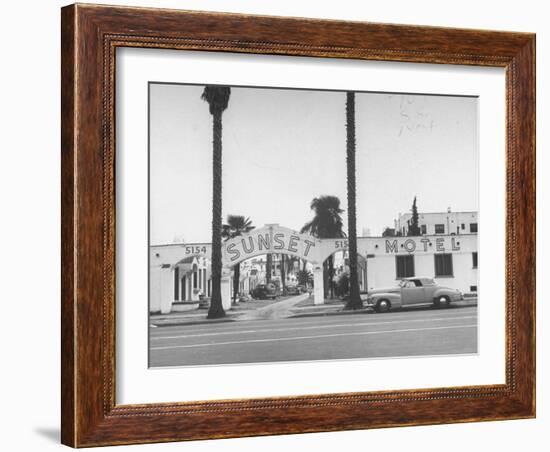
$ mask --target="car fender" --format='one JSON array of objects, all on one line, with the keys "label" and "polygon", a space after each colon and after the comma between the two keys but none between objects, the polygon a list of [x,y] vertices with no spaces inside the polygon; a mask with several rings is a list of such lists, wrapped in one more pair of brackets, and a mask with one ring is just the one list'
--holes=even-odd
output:
[{"label": "car fender", "polygon": [[440,288],[435,291],[433,295],[433,299],[435,299],[442,296],[448,296],[450,300],[454,300],[453,299],[456,294],[456,291],[443,288]]},{"label": "car fender", "polygon": [[372,305],[376,305],[378,301],[382,299],[386,299],[390,301],[392,307],[397,307],[397,308],[401,307],[402,304],[401,299],[401,294],[388,292],[387,293],[381,292],[383,293],[377,293],[372,296]]}]

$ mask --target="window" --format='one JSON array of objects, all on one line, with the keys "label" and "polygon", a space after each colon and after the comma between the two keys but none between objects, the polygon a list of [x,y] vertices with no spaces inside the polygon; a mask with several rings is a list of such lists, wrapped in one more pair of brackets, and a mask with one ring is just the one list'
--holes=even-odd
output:
[{"label": "window", "polygon": [[453,267],[452,254],[448,253],[443,253],[434,255],[435,263],[435,276],[440,277],[453,276]]},{"label": "window", "polygon": [[461,225],[461,229],[464,230],[465,230],[465,225],[463,222]]},{"label": "window", "polygon": [[435,233],[438,234],[444,234],[445,232],[445,228],[444,224],[435,224]]},{"label": "window", "polygon": [[473,268],[477,268],[478,266],[478,254],[477,252],[473,252],[472,254],[472,258]]},{"label": "window", "polygon": [[196,268],[195,271],[193,273],[193,289],[196,289],[198,285],[198,274]]},{"label": "window", "polygon": [[400,255],[396,257],[396,278],[403,278],[410,277],[414,276],[414,255]]},{"label": "window", "polygon": [[421,233],[422,235],[426,235],[427,233],[427,226],[424,224],[422,224],[421,227]]},{"label": "window", "polygon": [[477,233],[478,231],[478,224],[476,223],[470,223],[470,233]]},{"label": "window", "polygon": [[474,285],[470,286],[470,291],[473,292],[477,292],[477,285]]}]

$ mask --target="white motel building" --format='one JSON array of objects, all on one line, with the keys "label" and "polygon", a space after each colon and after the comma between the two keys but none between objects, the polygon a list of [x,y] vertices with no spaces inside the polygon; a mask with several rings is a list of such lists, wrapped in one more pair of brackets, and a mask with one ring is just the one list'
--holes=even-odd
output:
[{"label": "white motel building", "polygon": [[[396,231],[406,235],[379,237],[358,237],[358,255],[360,288],[362,292],[381,287],[395,286],[402,278],[414,276],[434,277],[439,284],[458,289],[465,293],[478,292],[478,253],[477,212],[449,212],[419,214],[420,236],[406,236],[410,214],[399,215],[395,223]],[[330,256],[347,251],[347,239],[318,239],[278,225],[267,225],[223,244],[222,298],[225,309],[231,307],[232,266],[242,262],[240,287],[243,292],[249,291],[265,277],[261,267],[254,263],[263,261],[259,258],[268,253],[292,255],[305,260],[314,277],[314,304],[324,304],[324,294],[322,264]],[[149,301],[151,313],[167,313],[196,306],[201,298],[211,296],[211,280],[210,265],[211,245],[207,243],[179,243],[150,246]]]},{"label": "white motel building", "polygon": [[[462,212],[452,212],[449,207],[447,212],[437,212],[419,213],[419,225],[422,235],[446,234],[453,235],[457,235],[471,233],[477,233],[478,223],[478,213],[474,211]],[[395,231],[399,231],[403,236],[407,236],[412,217],[412,213],[399,214],[397,218],[394,222],[395,226]]]}]

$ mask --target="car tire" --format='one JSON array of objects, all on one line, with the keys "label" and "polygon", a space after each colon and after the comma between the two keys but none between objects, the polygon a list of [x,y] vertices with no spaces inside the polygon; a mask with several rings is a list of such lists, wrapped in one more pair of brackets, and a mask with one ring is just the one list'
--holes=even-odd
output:
[{"label": "car tire", "polygon": [[440,297],[436,297],[434,301],[434,306],[437,308],[444,308],[449,307],[450,303],[450,300],[448,296],[438,296]]},{"label": "car tire", "polygon": [[377,302],[375,309],[377,313],[385,313],[390,311],[391,309],[391,304],[389,300],[385,299],[382,299]]}]

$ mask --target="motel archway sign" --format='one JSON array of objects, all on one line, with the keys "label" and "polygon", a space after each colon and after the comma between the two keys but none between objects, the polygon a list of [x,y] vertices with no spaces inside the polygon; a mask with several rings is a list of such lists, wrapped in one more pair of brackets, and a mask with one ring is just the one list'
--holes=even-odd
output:
[{"label": "motel archway sign", "polygon": [[263,227],[224,242],[222,249],[222,257],[223,267],[227,270],[222,273],[222,285],[230,283],[225,281],[229,268],[245,260],[259,255],[270,254],[288,254],[310,262],[313,266],[314,288],[314,304],[324,304],[324,282],[322,265],[325,259],[335,252],[334,240],[321,240],[307,234],[303,234],[277,224],[268,224]]},{"label": "motel archway sign", "polygon": [[[294,256],[307,261],[311,264],[314,281],[314,304],[324,304],[324,291],[323,262],[331,255],[339,251],[344,251],[348,249],[347,239],[319,239],[276,224],[268,224],[261,228],[256,229],[222,243],[222,276],[221,281],[222,303],[225,309],[229,309],[231,305],[231,292],[232,268],[237,264],[256,256],[268,254],[285,254]],[[174,298],[174,270],[184,259],[204,257],[211,260],[212,248],[210,243],[169,244],[160,252],[154,251],[151,256],[151,262],[159,272],[159,289],[161,293],[159,303],[161,312],[169,312]]]},{"label": "motel archway sign", "polygon": [[227,267],[231,267],[247,259],[260,255],[276,253],[280,253],[292,255],[308,261],[314,264],[320,261],[319,253],[322,247],[322,241],[310,235],[299,233],[288,228],[282,227],[276,224],[272,224],[251,231],[247,233],[224,242],[222,249],[223,266]]},{"label": "motel archway sign", "polygon": [[311,263],[315,266],[320,265],[331,255],[339,251],[344,251],[348,249],[348,239],[319,239],[307,234],[300,233],[291,229],[274,224],[270,224],[227,241],[222,244],[222,265],[228,268],[247,259],[260,255],[269,254],[286,254],[298,257]]}]

